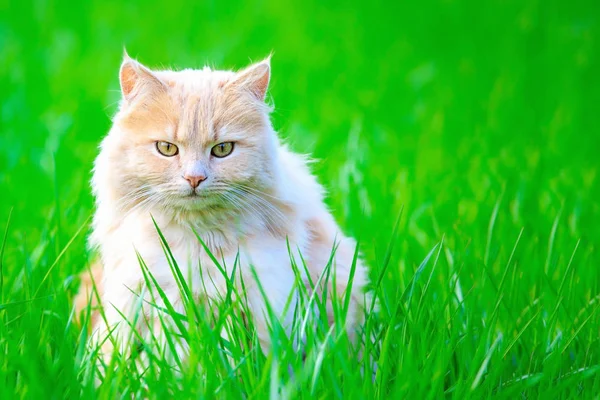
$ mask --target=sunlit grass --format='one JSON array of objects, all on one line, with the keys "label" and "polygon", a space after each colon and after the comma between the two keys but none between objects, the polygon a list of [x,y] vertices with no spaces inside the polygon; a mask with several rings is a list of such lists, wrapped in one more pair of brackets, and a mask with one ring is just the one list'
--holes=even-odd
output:
[{"label": "sunlit grass", "polygon": [[[160,321],[161,332],[150,329],[146,335],[133,328],[126,337],[127,348],[123,353],[117,348],[113,354],[103,358],[98,357],[104,340],[115,340],[112,334],[82,346],[86,348],[82,355],[86,381],[95,380],[99,386],[99,393],[110,398],[130,393],[140,396],[155,396],[157,392],[185,394],[194,397],[212,394],[241,396],[245,393],[254,395],[289,396],[300,390],[309,390],[312,396],[334,377],[369,382],[373,381],[378,347],[375,340],[380,334],[380,325],[372,322],[376,317],[374,300],[365,292],[367,307],[364,311],[365,326],[348,332],[346,322],[350,299],[349,295],[333,295],[334,324],[330,326],[327,318],[328,288],[335,277],[334,248],[330,262],[316,281],[304,284],[303,277],[309,272],[302,259],[298,262],[289,251],[297,282],[288,302],[295,317],[289,329],[284,328],[268,304],[266,290],[253,272],[250,276],[252,283],[257,285],[265,301],[271,347],[267,354],[263,354],[252,321],[245,290],[246,284],[239,264],[225,265],[212,255],[199,236],[198,239],[227,283],[227,290],[219,299],[210,299],[200,302],[170,250],[166,240],[157,226],[164,252],[182,299],[184,314],[178,312],[153,276],[143,259],[139,258],[141,274],[146,284],[138,291],[132,289],[132,294],[137,298],[133,316],[123,317],[126,324],[132,327],[153,326],[154,321]],[[74,328],[87,333],[93,310],[89,307],[84,313],[82,326]],[[356,257],[348,280],[351,288],[357,258]],[[79,339],[79,345],[86,343],[84,334]],[[100,320],[105,320],[103,309],[100,308]],[[321,375],[325,372],[331,376],[324,380]]]}]

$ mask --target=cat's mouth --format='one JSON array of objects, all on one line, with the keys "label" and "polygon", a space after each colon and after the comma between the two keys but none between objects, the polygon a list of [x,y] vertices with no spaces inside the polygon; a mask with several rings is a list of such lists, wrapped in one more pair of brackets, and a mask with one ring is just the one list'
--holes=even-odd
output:
[{"label": "cat's mouth", "polygon": [[199,191],[194,190],[189,192],[188,192],[182,196],[184,202],[189,203],[187,204],[192,204],[195,206],[208,202],[210,202],[210,196],[207,196],[206,193],[199,192]]},{"label": "cat's mouth", "polygon": [[227,208],[227,202],[221,196],[205,191],[199,191],[195,190],[182,194],[178,202],[181,207],[189,211],[212,210]]},{"label": "cat's mouth", "polygon": [[192,189],[184,193],[183,197],[189,199],[199,199],[205,197],[205,194],[200,190],[196,189]]},{"label": "cat's mouth", "polygon": [[207,204],[205,197],[198,193],[194,191],[195,192],[188,192],[181,194],[179,198],[176,202],[177,206],[185,210],[190,211],[197,211],[206,208]]}]

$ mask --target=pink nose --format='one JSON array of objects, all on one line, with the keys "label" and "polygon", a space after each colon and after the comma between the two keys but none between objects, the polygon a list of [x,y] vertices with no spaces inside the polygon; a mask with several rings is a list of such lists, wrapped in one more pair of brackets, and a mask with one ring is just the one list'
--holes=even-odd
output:
[{"label": "pink nose", "polygon": [[188,181],[188,182],[193,189],[197,188],[205,179],[206,181],[206,176],[200,175],[187,175],[183,177]]}]

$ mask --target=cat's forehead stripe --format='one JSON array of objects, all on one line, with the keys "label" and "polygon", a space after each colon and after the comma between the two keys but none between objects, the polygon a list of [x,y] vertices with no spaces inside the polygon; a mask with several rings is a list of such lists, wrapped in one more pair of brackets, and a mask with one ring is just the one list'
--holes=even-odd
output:
[{"label": "cat's forehead stripe", "polygon": [[210,101],[211,95],[205,92],[206,97],[198,93],[189,93],[182,99],[181,128],[182,130],[180,140],[195,145],[202,145],[209,141],[214,140],[216,134],[213,128],[213,117],[214,108]]},{"label": "cat's forehead stripe", "polygon": [[[193,137],[197,137],[199,129],[200,119],[200,112],[201,102],[199,98],[195,103],[194,107],[193,108],[193,115],[192,122],[190,128],[190,132]],[[193,105],[194,101],[192,101]]]},{"label": "cat's forehead stripe", "polygon": [[169,116],[171,127],[166,133],[169,140],[182,145],[189,145],[197,148],[216,144],[222,141],[231,140],[231,135],[225,133],[230,125],[256,126],[257,122],[251,110],[252,106],[246,103],[226,90],[225,85],[234,74],[229,71],[212,71],[208,69],[199,70],[167,71],[161,73],[161,78],[171,83],[169,93],[172,100],[172,111]]}]

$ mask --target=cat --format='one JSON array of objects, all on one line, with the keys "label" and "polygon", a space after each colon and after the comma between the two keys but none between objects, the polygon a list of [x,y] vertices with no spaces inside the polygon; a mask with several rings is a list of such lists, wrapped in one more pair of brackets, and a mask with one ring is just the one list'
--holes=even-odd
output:
[{"label": "cat", "polygon": [[[210,257],[208,250],[230,271],[237,261],[260,346],[267,353],[270,348],[269,323],[260,284],[274,313],[287,330],[291,326],[295,277],[289,250],[306,263],[308,273],[303,278],[304,284],[318,282],[334,252],[329,282],[336,285],[335,292],[340,299],[349,292],[350,303],[346,323],[347,332],[353,337],[363,320],[368,301],[366,267],[359,257],[355,259],[356,241],[343,234],[323,202],[324,190],[309,170],[307,159],[293,152],[281,142],[270,121],[271,107],[265,100],[271,74],[270,57],[237,72],[210,69],[152,70],[125,54],[119,73],[122,98],[111,129],[102,142],[94,165],[92,183],[96,207],[89,244],[99,255],[97,263],[85,275],[74,305],[77,313],[103,306],[102,318],[96,310],[92,316],[92,337],[101,348],[100,357],[111,357],[116,345],[123,355],[130,351],[128,340],[135,328],[141,338],[150,332],[159,338],[163,327],[148,302],[139,302],[140,291],[146,283],[140,264],[141,259],[177,312],[184,313],[184,303],[161,244],[158,227],[199,302],[203,298],[217,299],[227,292],[226,279]],[[136,305],[151,318],[143,323],[124,323],[122,318],[133,318]],[[333,310],[328,306],[330,324]],[[185,357],[184,347],[176,349]],[[110,333],[114,340],[104,340]]]}]

